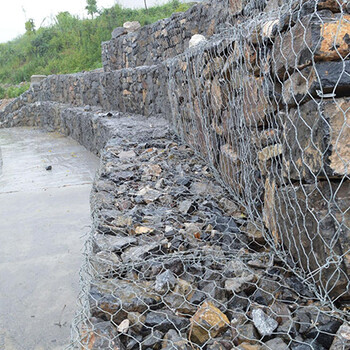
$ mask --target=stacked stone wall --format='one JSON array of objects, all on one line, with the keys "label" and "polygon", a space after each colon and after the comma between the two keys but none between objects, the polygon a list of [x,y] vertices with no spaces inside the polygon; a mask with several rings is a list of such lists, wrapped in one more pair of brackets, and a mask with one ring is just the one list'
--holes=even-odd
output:
[{"label": "stacked stone wall", "polygon": [[262,2],[251,0],[213,0],[203,2],[196,5],[184,13],[175,13],[169,18],[161,20],[152,25],[148,25],[132,32],[123,31],[121,27],[117,37],[102,43],[102,59],[104,70],[109,71],[140,66],[158,64],[168,59],[183,53],[188,47],[191,37],[196,34],[201,34],[209,38],[242,21],[246,18],[258,14],[262,7]]},{"label": "stacked stone wall", "polygon": [[267,238],[278,254],[284,254],[291,267],[302,267],[302,275],[318,287],[321,296],[337,298],[349,293],[350,219],[348,192],[349,184],[348,169],[350,162],[349,150],[350,130],[348,119],[350,115],[350,80],[349,51],[350,19],[347,8],[336,1],[320,2],[313,1],[291,3],[290,12],[275,12],[259,20],[250,20],[222,34],[222,38],[195,51],[179,56],[170,65],[170,96],[175,127],[180,135],[216,168],[239,202],[246,208],[251,220],[265,225]]},{"label": "stacked stone wall", "polygon": [[[350,225],[348,191],[349,142],[350,80],[349,52],[350,20],[347,7],[338,1],[299,1],[291,4],[287,12],[271,0],[265,7],[266,15],[244,21],[244,10],[250,3],[218,1],[197,5],[190,11],[119,37],[103,45],[105,72],[100,71],[48,77],[5,108],[0,114],[1,126],[29,125],[48,125],[74,135],[74,128],[89,130],[102,127],[92,122],[98,113],[114,111],[140,114],[146,117],[163,116],[172,121],[176,132],[215,168],[257,227],[265,226],[264,236],[277,253],[281,253],[291,266],[301,268],[300,276],[306,277],[320,289],[320,294],[336,298],[349,291],[349,257]],[[221,32],[206,44],[183,53],[191,34],[201,32],[208,36],[216,33],[228,19],[236,25]],[[84,144],[88,144],[89,133],[75,136]],[[90,149],[100,150],[105,141],[96,146],[97,140]],[[173,44],[174,38],[181,38],[178,43]],[[75,120],[67,127],[66,120]],[[48,114],[52,120],[46,124]],[[88,123],[78,122],[88,118]]]}]

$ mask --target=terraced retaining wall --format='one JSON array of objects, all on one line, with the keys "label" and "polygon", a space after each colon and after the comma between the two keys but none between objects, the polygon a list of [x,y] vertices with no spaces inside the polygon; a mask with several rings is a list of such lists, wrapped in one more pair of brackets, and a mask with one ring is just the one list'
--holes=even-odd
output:
[{"label": "terraced retaining wall", "polygon": [[[143,61],[132,63],[136,66],[151,62],[157,65],[128,68],[107,72],[99,71],[49,77],[6,107],[1,114],[2,126],[24,124],[38,125],[38,117],[29,111],[50,107],[53,123],[62,125],[62,105],[99,108],[103,111],[115,110],[147,116],[161,115],[171,121],[180,135],[211,162],[250,214],[252,220],[263,220],[271,244],[289,255],[295,264],[302,264],[307,273],[320,270],[313,280],[321,289],[332,290],[335,295],[348,287],[348,214],[346,200],[335,197],[333,193],[346,193],[348,158],[348,128],[347,119],[350,103],[347,96],[350,84],[347,56],[348,49],[349,15],[342,12],[348,10],[334,1],[315,3],[291,3],[291,13],[286,16],[284,12],[269,12],[259,20],[236,16],[235,21],[244,23],[223,31],[198,49],[191,49],[173,59],[158,63],[167,56],[155,56],[152,50],[138,51],[138,46],[126,44],[125,48],[132,48],[130,55]],[[189,37],[185,22],[201,31],[209,28],[208,23],[217,23],[212,28],[232,17],[232,9],[240,4],[233,2],[219,1],[197,5],[187,12],[112,40],[117,43],[128,38],[135,43],[143,43],[136,36],[146,34],[150,41],[156,39],[159,26],[166,26],[169,34]],[[119,66],[128,66],[123,49],[115,51],[111,47],[107,51],[116,53],[123,62]],[[289,209],[294,201],[308,202],[307,209],[303,206],[291,213]],[[324,211],[313,206],[313,202],[320,204],[321,197],[324,201]],[[114,63],[112,56],[104,55],[104,62]],[[198,19],[209,10],[211,16]],[[269,2],[264,10],[275,6]],[[186,27],[176,29],[179,22]],[[330,256],[335,262],[327,265]],[[335,36],[334,29],[339,29],[339,35]],[[297,227],[297,232],[290,231],[292,227]],[[190,20],[194,15],[198,22]],[[185,39],[180,45],[188,45]]]},{"label": "terraced retaining wall", "polygon": [[[319,299],[332,305],[341,305],[349,296],[349,235],[349,135],[350,94],[349,47],[350,25],[347,4],[337,1],[301,1],[279,4],[275,1],[243,3],[223,0],[198,5],[188,12],[114,39],[103,45],[104,71],[50,77],[35,86],[0,112],[0,126],[33,125],[59,130],[74,137],[94,152],[100,152],[117,135],[118,145],[139,135],[145,140],[151,140],[153,133],[168,133],[167,121],[182,139],[201,155],[216,172],[217,179],[226,184],[245,218],[254,229],[243,240],[247,249],[265,244],[284,265],[314,292],[312,297],[303,290],[303,296]],[[205,34],[217,34],[201,45],[181,53],[194,29]],[[114,221],[101,198],[97,196],[94,200],[94,208],[101,207],[101,214],[95,221],[107,223]],[[122,180],[113,177],[114,167],[106,164],[113,153],[102,164],[114,183]],[[182,37],[177,46],[167,41],[166,36],[173,39]],[[160,51],[148,45],[159,38]],[[253,281],[244,291],[248,293],[257,288]],[[198,25],[183,18],[200,18]],[[227,22],[235,25],[223,29],[218,25]],[[209,11],[210,17],[200,17],[201,11]],[[137,41],[144,36],[150,40],[141,44]],[[127,120],[133,120],[143,128],[139,129]],[[161,40],[160,28],[168,30]],[[123,133],[129,128],[136,131],[128,135]],[[103,190],[113,204],[115,198]],[[157,250],[168,249],[168,241]],[[271,290],[272,302],[279,298]],[[145,152],[146,146],[134,146],[139,149]],[[144,236],[146,242],[153,233]],[[102,299],[110,297],[101,292]],[[102,234],[113,235],[108,230]]]},{"label": "terraced retaining wall", "polygon": [[102,43],[102,58],[104,70],[109,71],[140,66],[159,64],[165,60],[176,56],[184,52],[188,47],[189,41],[194,34],[202,34],[208,37],[218,33],[231,25],[235,22],[235,15],[242,13],[242,5],[239,1],[219,0],[214,0],[210,2],[205,2],[194,5],[191,9],[184,13],[175,13],[171,17],[129,33],[121,28],[120,28],[117,36],[109,41]]}]

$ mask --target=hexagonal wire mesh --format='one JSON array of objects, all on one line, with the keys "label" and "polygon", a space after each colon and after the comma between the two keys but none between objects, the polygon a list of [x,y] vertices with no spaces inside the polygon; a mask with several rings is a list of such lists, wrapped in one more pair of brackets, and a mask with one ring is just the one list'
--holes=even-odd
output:
[{"label": "hexagonal wire mesh", "polygon": [[348,307],[350,293],[349,276],[349,163],[350,67],[349,52],[350,18],[346,1],[299,0],[286,3],[273,12],[260,7],[260,13],[191,50],[166,62],[169,72],[169,89],[175,129],[180,138],[158,139],[142,144],[109,145],[105,150],[98,180],[93,188],[94,227],[86,248],[86,263],[82,270],[81,309],[75,321],[73,335],[75,347],[85,349],[329,349],[350,349],[350,333]]}]

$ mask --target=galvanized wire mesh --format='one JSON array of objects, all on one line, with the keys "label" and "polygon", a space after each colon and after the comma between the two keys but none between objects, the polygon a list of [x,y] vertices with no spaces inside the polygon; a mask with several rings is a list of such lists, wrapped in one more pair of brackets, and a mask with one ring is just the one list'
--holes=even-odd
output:
[{"label": "galvanized wire mesh", "polygon": [[87,246],[87,262],[83,269],[82,311],[76,321],[74,334],[76,347],[84,349],[323,349],[350,349],[350,332],[348,306],[350,292],[349,273],[350,226],[349,165],[350,67],[349,63],[350,19],[347,2],[329,1],[300,1],[272,5],[249,3],[244,11],[255,4],[256,16],[167,62],[169,73],[169,96],[172,104],[174,128],[181,139],[155,139],[147,143],[128,143],[107,146],[102,158],[102,166],[93,190],[92,203],[95,226]]}]

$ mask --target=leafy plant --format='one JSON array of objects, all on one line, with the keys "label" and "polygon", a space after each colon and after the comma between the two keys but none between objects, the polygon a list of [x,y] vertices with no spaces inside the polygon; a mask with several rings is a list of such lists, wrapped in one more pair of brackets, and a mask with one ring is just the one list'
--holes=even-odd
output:
[{"label": "leafy plant", "polygon": [[[27,23],[27,33],[7,43],[0,44],[0,83],[16,85],[23,81],[28,81],[33,74],[61,74],[92,70],[102,66],[101,57],[101,42],[109,40],[113,29],[122,26],[125,21],[139,21],[141,25],[149,24],[161,19],[168,17],[175,12],[187,10],[192,4],[185,4],[177,0],[173,0],[165,4],[144,9],[127,9],[117,4],[110,8],[98,11],[99,15],[90,19],[81,19],[66,12],[62,12],[57,15],[52,26],[35,29],[34,22]],[[96,14],[95,1],[87,1],[89,14]],[[17,93],[18,89],[14,89],[9,92],[11,96]]]}]

